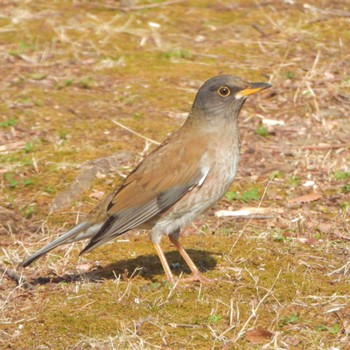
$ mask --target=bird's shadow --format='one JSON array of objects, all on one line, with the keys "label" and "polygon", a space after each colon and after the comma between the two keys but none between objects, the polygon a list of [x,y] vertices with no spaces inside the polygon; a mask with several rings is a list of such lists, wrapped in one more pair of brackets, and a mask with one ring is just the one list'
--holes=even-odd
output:
[{"label": "bird's shadow", "polygon": [[[158,256],[154,254],[149,255],[144,255],[131,259],[127,259],[119,260],[103,267],[98,268],[88,272],[82,273],[66,274],[62,276],[39,277],[29,281],[33,285],[42,285],[50,283],[55,283],[80,281],[97,282],[107,279],[115,279],[120,277],[126,280],[133,278],[139,275],[152,282],[155,281],[155,276],[163,274],[165,279],[164,271]],[[216,260],[212,255],[216,253],[203,250],[188,249],[187,251],[200,271],[204,272],[215,269],[216,264]],[[176,275],[180,275],[181,273],[190,274],[190,271],[180,255],[177,251],[166,252],[165,254],[172,271]]]}]

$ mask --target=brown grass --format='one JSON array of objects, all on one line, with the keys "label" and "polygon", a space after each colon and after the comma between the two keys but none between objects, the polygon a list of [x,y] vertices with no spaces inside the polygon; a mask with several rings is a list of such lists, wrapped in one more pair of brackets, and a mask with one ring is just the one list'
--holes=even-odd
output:
[{"label": "brown grass", "polygon": [[[89,2],[7,1],[1,5],[0,30],[0,76],[0,224],[0,338],[1,348],[18,349],[348,349],[350,328],[349,258],[350,158],[349,150],[350,60],[349,6],[346,1],[311,1],[307,3],[276,1],[138,1],[130,6],[111,1]],[[59,248],[28,269],[20,270],[15,266],[25,257],[70,227],[112,190],[150,148],[180,126],[191,105],[195,92],[205,79],[221,73],[231,73],[252,81],[271,81],[273,89],[248,101],[241,115],[242,157],[239,173],[232,187],[231,201],[226,198],[184,232],[183,243],[196,262],[215,283],[210,285],[172,286],[168,284],[151,244],[142,232],[132,232],[115,243],[78,258],[79,245]],[[259,216],[218,218],[214,214],[220,210],[236,211],[243,207],[260,207]],[[187,275],[183,262],[168,243],[163,243],[175,273]],[[50,211],[54,199],[68,189],[70,196],[58,211]],[[71,185],[76,177],[85,184],[83,195]]]}]

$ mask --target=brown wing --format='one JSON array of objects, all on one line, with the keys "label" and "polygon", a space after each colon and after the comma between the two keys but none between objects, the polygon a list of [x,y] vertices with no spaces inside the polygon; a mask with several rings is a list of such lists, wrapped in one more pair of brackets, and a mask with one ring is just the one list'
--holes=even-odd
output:
[{"label": "brown wing", "polygon": [[[208,169],[203,162],[206,152],[205,142],[200,140],[196,143],[196,147],[192,147],[192,142],[180,142],[178,138],[170,139],[147,157],[126,179],[109,204],[107,209],[109,217],[98,233],[93,237],[88,245],[84,248],[83,253],[103,244],[119,235],[148,221],[175,203],[195,186],[202,183],[208,172]],[[169,155],[173,156],[170,160]],[[183,145],[191,145],[186,147]]]}]

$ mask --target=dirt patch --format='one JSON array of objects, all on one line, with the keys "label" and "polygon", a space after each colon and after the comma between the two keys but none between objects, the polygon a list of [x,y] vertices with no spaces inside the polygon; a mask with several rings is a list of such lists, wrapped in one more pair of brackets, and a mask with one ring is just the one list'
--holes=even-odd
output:
[{"label": "dirt patch", "polygon": [[[182,241],[195,261],[209,278],[216,279],[216,283],[204,286],[174,287],[168,284],[152,246],[143,232],[132,232],[117,242],[99,249],[84,257],[77,257],[80,246],[58,248],[26,270],[16,270],[35,288],[26,290],[20,279],[18,285],[5,274],[0,276],[0,343],[7,349],[124,349],[235,348],[346,349],[349,339],[349,296],[350,124],[350,56],[349,7],[346,1],[311,1],[306,4],[290,1],[193,1],[49,2],[27,1],[22,3],[8,1],[2,4],[0,87],[0,215],[1,267],[13,270],[24,257],[69,228],[121,182],[122,178],[155,146],[144,138],[161,141],[183,123],[197,90],[204,80],[218,74],[234,74],[251,81],[270,81],[274,88],[249,99],[241,114],[242,156],[238,175],[228,194],[216,207],[186,230]],[[83,184],[58,212],[50,213],[52,203],[69,189],[86,164],[97,159],[121,159],[108,170],[88,172]],[[243,207],[266,208],[257,217],[219,218],[214,215],[219,210],[236,211]],[[164,246],[175,274],[188,273],[183,262],[167,241]],[[114,120],[135,132],[118,127]]]}]

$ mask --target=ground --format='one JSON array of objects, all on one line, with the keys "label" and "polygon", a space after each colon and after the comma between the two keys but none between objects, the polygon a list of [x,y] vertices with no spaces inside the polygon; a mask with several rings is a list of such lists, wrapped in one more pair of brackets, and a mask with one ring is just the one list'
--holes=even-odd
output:
[{"label": "ground", "polygon": [[[0,344],[5,349],[349,349],[350,335],[349,231],[350,225],[350,111],[350,7],[348,1],[282,1],[276,0],[198,1],[19,1],[7,0],[1,5],[0,28],[1,47],[0,84],[0,242]],[[190,108],[196,91],[205,80],[219,74],[234,74],[250,81],[270,82],[274,87],[248,99],[240,116],[242,155],[238,175],[224,199],[182,233],[182,242],[205,275],[215,281],[211,284],[171,285],[167,282],[159,261],[145,232],[133,232],[82,257],[77,257],[82,244],[58,248],[28,268],[22,270],[16,266],[31,253],[71,227],[122,181],[123,177],[155,146],[151,140],[161,141],[182,124]],[[169,242],[162,243],[176,276],[188,276],[188,270]],[[256,215],[219,217],[220,210],[236,211],[243,208],[260,208]]]}]

